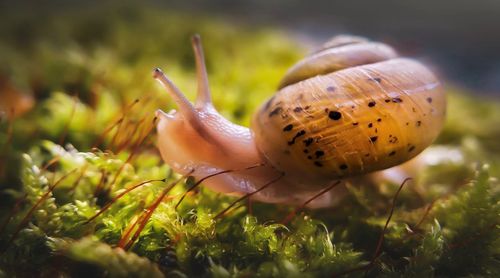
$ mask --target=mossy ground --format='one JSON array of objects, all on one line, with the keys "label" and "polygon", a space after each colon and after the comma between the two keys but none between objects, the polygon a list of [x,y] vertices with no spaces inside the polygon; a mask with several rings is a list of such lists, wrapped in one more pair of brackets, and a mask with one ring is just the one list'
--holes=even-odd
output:
[{"label": "mossy ground", "polygon": [[[6,23],[0,27],[1,76],[20,91],[33,91],[37,103],[30,112],[11,121],[4,115],[0,124],[1,175],[0,234],[0,276],[155,276],[206,276],[321,277],[344,273],[348,276],[468,276],[475,275],[500,277],[499,188],[496,178],[500,176],[500,103],[476,99],[453,88],[448,88],[449,103],[447,124],[436,145],[458,154],[460,158],[427,165],[415,176],[412,184],[404,187],[395,205],[395,212],[386,232],[380,255],[369,268],[353,271],[370,263],[399,184],[356,185],[349,187],[349,194],[338,207],[300,213],[287,225],[279,223],[294,207],[253,203],[251,211],[245,203],[221,219],[214,220],[214,216],[236,200],[201,187],[174,209],[179,197],[193,181],[182,182],[172,189],[150,217],[134,244],[127,246],[137,229],[134,225],[170,182],[178,178],[162,161],[154,145],[153,112],[158,108],[167,109],[173,105],[151,79],[151,69],[161,65],[181,89],[192,98],[196,88],[192,53],[189,43],[189,35],[200,33],[203,38],[215,106],[227,117],[248,126],[253,110],[271,94],[286,69],[303,55],[304,51],[284,34],[274,30],[234,25],[208,18],[186,20],[186,14],[175,14],[156,9],[102,7],[98,10],[49,14],[45,11],[27,16],[3,16]],[[87,222],[100,209],[126,189],[145,181],[158,179],[166,182],[151,182],[126,194],[95,220]]]}]

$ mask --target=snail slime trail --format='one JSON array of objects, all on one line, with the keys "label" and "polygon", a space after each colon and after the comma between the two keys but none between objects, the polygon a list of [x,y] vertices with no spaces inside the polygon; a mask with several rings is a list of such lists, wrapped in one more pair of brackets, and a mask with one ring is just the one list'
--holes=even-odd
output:
[{"label": "snail slime trail", "polygon": [[[430,70],[416,60],[401,57],[388,45],[358,37],[346,36],[335,37],[290,68],[280,83],[277,92],[256,111],[250,128],[234,124],[221,116],[213,106],[201,43],[199,36],[193,36],[192,41],[195,56],[198,87],[196,101],[192,104],[167,76],[159,69],[154,70],[153,74],[177,105],[177,109],[166,112],[157,109],[158,148],[164,161],[176,172],[185,174],[194,168],[193,177],[208,187],[218,192],[236,195],[262,202],[302,205],[312,208],[328,207],[337,204],[346,192],[343,182],[352,177],[361,176],[398,165],[412,158],[430,145],[440,132],[444,122],[446,99],[440,82]],[[337,186],[331,186],[338,179],[342,183]]]}]

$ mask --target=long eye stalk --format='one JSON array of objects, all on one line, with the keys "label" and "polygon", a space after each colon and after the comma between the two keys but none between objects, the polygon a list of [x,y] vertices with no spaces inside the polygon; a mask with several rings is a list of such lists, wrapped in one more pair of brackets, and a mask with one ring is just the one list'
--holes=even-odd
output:
[{"label": "long eye stalk", "polygon": [[[190,123],[192,127],[205,137],[209,137],[203,124],[198,112],[184,95],[173,83],[159,68],[156,68],[153,73],[153,77],[161,83],[165,87],[167,91],[175,101],[179,109],[180,114]],[[164,113],[160,110],[156,114],[164,117],[165,118],[169,118],[169,115]]]},{"label": "long eye stalk", "polygon": [[196,107],[201,108],[209,106],[212,106],[211,94],[210,91],[208,77],[205,63],[204,54],[202,46],[201,39],[199,35],[194,35],[191,40],[194,53],[195,57],[196,65],[197,77],[198,89],[196,103]]},{"label": "long eye stalk", "polygon": [[191,117],[188,115],[195,115],[195,111],[193,106],[180,90],[176,87],[170,79],[165,75],[161,69],[156,68],[153,73],[153,77],[163,85],[169,94],[177,104],[180,112],[187,117]]}]

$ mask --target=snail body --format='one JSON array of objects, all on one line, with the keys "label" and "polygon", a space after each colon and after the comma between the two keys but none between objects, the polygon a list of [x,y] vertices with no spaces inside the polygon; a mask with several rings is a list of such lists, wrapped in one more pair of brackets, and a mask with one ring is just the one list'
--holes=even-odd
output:
[{"label": "snail body", "polygon": [[[155,70],[154,76],[163,84],[177,103],[179,110],[166,113],[158,109],[158,146],[164,161],[181,174],[194,170],[193,177],[200,179],[221,171],[236,169],[241,169],[215,176],[203,183],[217,191],[230,194],[241,194],[254,192],[271,181],[272,185],[252,196],[255,200],[277,203],[302,203],[336,180],[358,176],[397,165],[409,160],[430,145],[440,132],[444,121],[446,101],[440,83],[431,71],[415,60],[399,57],[392,48],[384,44],[371,42],[359,37],[341,36],[333,38],[318,51],[293,66],[281,81],[278,91],[258,109],[253,118],[251,129],[233,124],[218,114],[212,104],[199,36],[194,36],[193,41],[197,65],[198,93],[196,104],[192,105],[166,76],[159,69]],[[326,206],[334,203],[343,195],[340,187],[314,201],[313,206]]]}]

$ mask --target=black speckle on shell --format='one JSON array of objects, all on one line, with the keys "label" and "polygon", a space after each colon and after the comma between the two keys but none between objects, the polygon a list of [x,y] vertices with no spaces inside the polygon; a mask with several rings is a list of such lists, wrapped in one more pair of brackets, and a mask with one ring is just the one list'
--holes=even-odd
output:
[{"label": "black speckle on shell", "polygon": [[316,158],[318,158],[324,155],[325,154],[324,151],[320,150],[318,150],[315,152]]},{"label": "black speckle on shell", "polygon": [[303,141],[306,147],[310,146],[313,142],[313,138],[308,138],[304,140]]},{"label": "black speckle on shell", "polygon": [[276,107],[276,108],[272,110],[269,114],[269,117],[272,117],[279,114],[282,110],[282,107]]},{"label": "black speckle on shell", "polygon": [[291,141],[288,141],[288,145],[293,145],[298,137],[300,137],[304,135],[305,135],[306,131],[305,133],[305,130],[300,130],[302,131],[297,132],[295,136],[293,137]]},{"label": "black speckle on shell", "polygon": [[289,124],[283,128],[283,131],[287,132],[292,130],[293,128],[293,124]]},{"label": "black speckle on shell", "polygon": [[382,81],[383,80],[379,77],[375,77],[374,78],[370,78],[367,80],[378,82],[376,83],[381,83]]},{"label": "black speckle on shell", "polygon": [[340,112],[336,111],[330,111],[328,115],[329,118],[333,120],[337,120],[341,119],[342,115]]},{"label": "black speckle on shell", "polygon": [[398,138],[395,136],[390,136],[389,140],[390,141],[388,142],[393,144],[398,142]]}]

